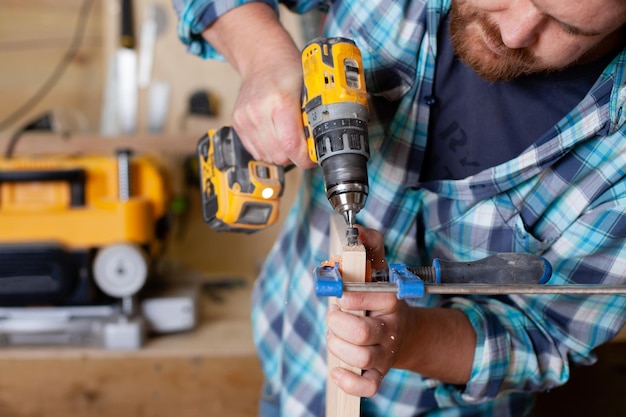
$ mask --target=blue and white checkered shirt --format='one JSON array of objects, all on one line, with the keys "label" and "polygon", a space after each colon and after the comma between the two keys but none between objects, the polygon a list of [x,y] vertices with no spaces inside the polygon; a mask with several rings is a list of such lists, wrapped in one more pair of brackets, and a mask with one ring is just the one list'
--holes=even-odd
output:
[{"label": "blue and white checkered shirt", "polygon": [[[290,1],[282,2],[296,12],[328,6],[324,35],[352,37],[362,50],[373,114],[370,126],[369,198],[358,219],[361,224],[384,233],[388,262],[425,265],[435,257],[456,260],[474,260],[499,252],[524,252],[545,256],[554,267],[551,283],[625,284],[626,272],[626,51],[621,51],[608,66],[586,97],[558,124],[517,157],[465,179],[420,183],[419,174],[426,146],[439,23],[449,8],[449,1],[372,0],[362,1]],[[392,370],[384,379],[378,394],[361,402],[365,416],[517,416],[526,414],[532,405],[532,392],[545,390],[567,382],[572,364],[594,363],[593,348],[611,339],[621,328],[626,317],[625,296],[513,295],[509,296],[428,296],[417,301],[416,305],[452,307],[466,312],[478,336],[470,382],[464,386],[448,385],[407,371]],[[325,323],[326,301],[315,296],[311,270],[328,256],[329,207],[319,169],[306,172],[298,198],[256,284],[253,300],[254,337],[268,384],[279,400],[281,416],[323,416],[326,369]],[[219,54],[198,35],[212,20],[246,0],[173,0],[180,16],[179,35],[191,52],[207,58],[219,58]],[[264,1],[276,9],[278,2]]]}]

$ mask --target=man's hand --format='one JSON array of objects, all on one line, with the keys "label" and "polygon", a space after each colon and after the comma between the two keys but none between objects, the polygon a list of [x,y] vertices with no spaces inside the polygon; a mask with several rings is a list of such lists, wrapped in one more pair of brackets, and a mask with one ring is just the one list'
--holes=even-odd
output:
[{"label": "man's hand", "polygon": [[242,77],[242,83],[233,114],[233,125],[247,150],[258,160],[283,165],[292,163],[305,168],[315,166],[308,156],[301,115],[301,93],[303,85],[301,55],[288,32],[282,27],[274,10],[265,3],[249,3],[233,9],[224,14],[203,32],[205,39],[224,55]]},{"label": "man's hand", "polygon": [[[349,394],[365,397],[371,397],[376,393],[386,373],[394,366],[401,342],[405,319],[408,315],[408,306],[404,302],[397,300],[394,294],[384,293],[344,293],[343,297],[330,306],[327,316],[328,331],[327,336],[328,349],[334,355],[347,364],[363,369],[361,376],[342,368],[330,369],[330,375],[340,388]],[[341,311],[339,308],[349,310],[368,310],[368,315],[364,317]]]},{"label": "man's hand", "polygon": [[258,160],[284,165],[292,163],[304,168],[314,166],[308,155],[301,114],[301,94],[303,82],[300,55],[285,53],[283,58],[267,56],[266,63],[244,79],[235,106],[233,117],[233,125],[250,153]]},{"label": "man's hand", "polygon": [[[448,383],[463,384],[469,380],[475,348],[476,338],[473,328],[465,315],[459,310],[439,308],[420,308],[412,307],[391,293],[347,293],[337,300],[337,305],[331,305],[327,314],[327,344],[330,352],[345,363],[363,370],[360,376],[342,368],[330,369],[330,375],[341,389],[349,394],[364,397],[371,397],[377,392],[384,377],[391,368],[407,369]],[[372,259],[372,267],[378,269],[384,266],[384,249],[382,236],[374,230],[359,228],[359,238],[368,249],[368,259]],[[357,316],[340,310],[367,310],[367,316]]]}]

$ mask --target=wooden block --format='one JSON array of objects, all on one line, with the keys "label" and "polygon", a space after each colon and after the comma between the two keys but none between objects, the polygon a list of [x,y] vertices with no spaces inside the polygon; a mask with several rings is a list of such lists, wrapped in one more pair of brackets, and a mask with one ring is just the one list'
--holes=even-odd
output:
[{"label": "wooden block", "polygon": [[[337,243],[343,240],[343,235],[340,231],[345,231],[345,223],[341,217],[338,221],[335,216],[331,221],[331,231],[330,236],[331,240],[330,255],[336,255],[337,248],[341,246],[342,272],[342,277],[345,282],[364,282],[366,277],[366,261],[367,263],[366,251],[363,245],[359,244],[354,246],[344,245],[342,246]],[[327,383],[326,406],[326,417],[358,417],[360,414],[360,397],[347,394],[337,387],[332,379],[328,378]],[[362,373],[360,369],[347,365],[328,352],[328,368],[329,370],[335,367],[342,367],[358,374]],[[365,316],[365,311],[349,311],[353,314]],[[331,298],[328,303],[334,303],[335,299]]]}]

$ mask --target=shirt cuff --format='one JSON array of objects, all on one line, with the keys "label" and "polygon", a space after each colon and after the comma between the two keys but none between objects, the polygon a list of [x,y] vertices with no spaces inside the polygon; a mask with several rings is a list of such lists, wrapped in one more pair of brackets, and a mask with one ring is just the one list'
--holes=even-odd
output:
[{"label": "shirt cuff", "polygon": [[176,10],[179,18],[177,29],[179,38],[183,44],[187,45],[188,52],[205,59],[212,59],[225,61],[225,58],[210,44],[203,38],[202,33],[205,29],[217,19],[228,11],[244,4],[254,2],[259,2],[267,4],[273,8],[278,15],[278,2],[270,0],[224,0],[218,1],[196,0],[190,0]]},{"label": "shirt cuff", "polygon": [[506,377],[509,366],[511,350],[509,337],[505,329],[495,315],[469,299],[459,298],[452,298],[446,303],[445,307],[459,309],[465,313],[474,329],[476,336],[476,345],[470,379],[466,385],[439,384],[435,389],[435,398],[440,406],[448,406],[471,405],[491,400],[499,394]]}]

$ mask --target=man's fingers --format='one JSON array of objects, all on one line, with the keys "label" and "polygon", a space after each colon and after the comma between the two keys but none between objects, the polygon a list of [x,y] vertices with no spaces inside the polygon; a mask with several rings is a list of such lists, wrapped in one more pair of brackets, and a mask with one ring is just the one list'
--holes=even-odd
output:
[{"label": "man's fingers", "polygon": [[310,168],[315,165],[308,155],[308,151],[301,115],[298,111],[295,112],[286,110],[282,111],[275,111],[273,115],[273,124],[275,131],[275,136],[278,142],[276,153],[283,152],[288,159],[288,163],[292,162],[298,166],[304,168]]},{"label": "man's fingers", "polygon": [[394,293],[376,293],[354,292],[345,292],[341,298],[337,299],[337,303],[342,310],[360,310],[375,311],[382,314],[388,313],[395,310],[399,301]]},{"label": "man's fingers", "polygon": [[386,331],[384,323],[373,318],[354,315],[348,312],[340,311],[337,307],[333,308],[331,307],[328,312],[327,317],[327,324],[329,328],[336,336],[353,344],[361,346],[373,345],[380,342],[382,333]]},{"label": "man's fingers", "polygon": [[334,380],[338,387],[348,394],[363,397],[371,397],[376,394],[384,376],[380,371],[373,369],[365,371],[362,375],[358,375],[346,369],[340,368],[334,368],[330,370],[330,377]]},{"label": "man's fingers", "polygon": [[363,369],[367,369],[377,367],[377,361],[381,360],[386,357],[383,346],[378,344],[370,345],[359,345],[351,343],[347,341],[331,331],[328,332],[327,339],[327,346],[329,351],[335,356],[351,366]]}]

